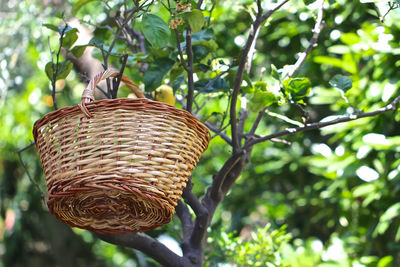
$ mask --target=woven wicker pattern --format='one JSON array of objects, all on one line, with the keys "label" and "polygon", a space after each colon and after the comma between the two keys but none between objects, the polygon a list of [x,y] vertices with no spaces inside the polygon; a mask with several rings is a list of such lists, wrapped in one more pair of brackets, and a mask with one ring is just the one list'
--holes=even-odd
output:
[{"label": "woven wicker pattern", "polygon": [[[78,106],[66,107],[48,114],[35,123],[33,133],[41,158],[43,168],[45,173],[49,197],[48,206],[51,213],[69,225],[103,233],[111,233],[134,232],[148,230],[167,223],[171,220],[174,210],[188,179],[200,156],[207,148],[210,138],[209,130],[189,113],[166,104],[144,98],[132,99],[123,98],[111,100],[103,100],[85,103],[88,95],[85,91],[82,103]],[[106,72],[106,76],[116,74]],[[100,77],[105,77],[103,72]]]}]

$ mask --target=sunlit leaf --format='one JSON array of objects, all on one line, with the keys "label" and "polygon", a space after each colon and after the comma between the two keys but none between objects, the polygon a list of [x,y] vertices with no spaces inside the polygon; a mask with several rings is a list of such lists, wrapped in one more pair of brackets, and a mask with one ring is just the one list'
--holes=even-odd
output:
[{"label": "sunlit leaf", "polygon": [[202,11],[196,9],[184,14],[193,32],[197,32],[201,31],[205,21],[204,18]]},{"label": "sunlit leaf", "polygon": [[59,30],[58,26],[56,26],[52,24],[43,24],[43,26],[47,28],[56,32],[60,31]]},{"label": "sunlit leaf", "polygon": [[249,88],[250,87],[244,88],[244,90],[248,95],[248,106],[250,110],[256,112],[260,110],[265,107],[267,107],[279,101],[279,97],[274,93],[268,90],[268,84],[264,82],[260,81],[258,81],[253,83],[253,87]]},{"label": "sunlit leaf", "polygon": [[353,33],[342,33],[340,36],[340,40],[344,43],[348,45],[353,45],[359,43],[361,39],[360,38],[357,34]]},{"label": "sunlit leaf", "polygon": [[279,81],[281,81],[281,75],[279,74],[278,69],[274,66],[276,65],[271,64],[271,76],[275,79]]},{"label": "sunlit leaf", "polygon": [[82,7],[87,4],[94,1],[98,1],[96,0],[80,0],[76,2],[73,6],[71,11],[72,15],[74,15],[75,16]]},{"label": "sunlit leaf", "polygon": [[392,266],[393,257],[391,256],[386,256],[382,258],[381,258],[377,264],[376,266],[379,267],[388,267]]},{"label": "sunlit leaf", "polygon": [[300,100],[305,97],[310,93],[311,87],[311,83],[309,79],[307,78],[302,77],[300,78],[290,78],[283,81],[283,85],[285,92],[289,93],[292,99],[296,100]]}]

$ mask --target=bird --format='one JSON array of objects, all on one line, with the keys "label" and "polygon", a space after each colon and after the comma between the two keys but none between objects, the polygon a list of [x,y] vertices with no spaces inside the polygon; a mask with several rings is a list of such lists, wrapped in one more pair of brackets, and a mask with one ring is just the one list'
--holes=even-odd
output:
[{"label": "bird", "polygon": [[173,93],[173,88],[167,85],[161,85],[154,91],[153,91],[152,95],[154,99],[160,102],[166,103],[172,105],[176,104],[175,103],[175,97]]}]

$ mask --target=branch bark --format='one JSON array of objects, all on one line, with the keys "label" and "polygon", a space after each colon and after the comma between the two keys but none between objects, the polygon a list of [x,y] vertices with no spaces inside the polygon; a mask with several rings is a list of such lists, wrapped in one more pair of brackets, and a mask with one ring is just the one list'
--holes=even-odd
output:
[{"label": "branch bark", "polygon": [[190,26],[191,25],[188,25],[186,31],[186,45],[187,61],[187,65],[188,85],[188,90],[187,101],[186,110],[191,113],[192,113],[192,108],[194,96],[194,88],[193,67],[193,60],[192,39],[192,32]]},{"label": "branch bark", "polygon": [[318,122],[307,124],[303,126],[295,128],[288,128],[282,131],[278,132],[262,137],[249,141],[246,146],[247,149],[259,143],[267,141],[278,137],[295,134],[299,132],[312,130],[317,129],[336,124],[355,120],[368,117],[373,117],[377,115],[391,111],[395,111],[396,107],[400,100],[400,96],[397,96],[392,102],[384,107],[372,112],[361,113],[356,115],[349,115],[337,116],[337,118],[327,121],[322,120]]},{"label": "branch bark", "polygon": [[132,233],[124,234],[96,234],[95,235],[102,240],[109,243],[116,245],[123,246],[139,250],[143,252],[157,261],[164,266],[169,267],[183,267],[188,266],[188,262],[184,258],[177,255],[157,240],[153,238],[147,236],[143,234],[136,234]]},{"label": "branch bark", "polygon": [[293,77],[304,63],[307,57],[310,53],[313,48],[317,46],[318,38],[320,33],[325,25],[323,18],[324,11],[323,8],[325,0],[319,0],[318,7],[318,13],[315,25],[312,31],[313,35],[307,47],[304,52],[300,53],[298,59],[292,67],[288,74],[288,78],[289,78]]},{"label": "branch bark", "polygon": [[235,79],[233,89],[230,111],[230,122],[231,126],[232,138],[233,153],[236,153],[240,148],[240,144],[239,135],[237,129],[236,109],[236,105],[240,89],[243,78],[243,75],[248,58],[248,55],[253,43],[258,35],[257,33],[262,23],[266,21],[273,13],[280,9],[283,5],[290,0],[284,0],[273,8],[264,14],[262,14],[261,4],[258,1],[258,11],[255,19],[251,26],[250,32],[249,36],[241,53],[238,66],[238,70]]}]

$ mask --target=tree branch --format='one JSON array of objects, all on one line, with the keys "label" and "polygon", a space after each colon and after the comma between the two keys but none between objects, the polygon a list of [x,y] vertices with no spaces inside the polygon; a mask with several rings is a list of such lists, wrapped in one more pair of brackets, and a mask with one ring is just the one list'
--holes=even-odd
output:
[{"label": "tree branch", "polygon": [[299,57],[295,63],[292,67],[287,76],[289,78],[293,77],[304,63],[307,57],[310,53],[313,48],[317,46],[318,38],[320,33],[325,25],[323,18],[324,11],[323,8],[325,0],[319,0],[318,14],[317,17],[315,25],[312,31],[313,35],[310,41],[308,46],[305,50],[305,51],[299,54]]},{"label": "tree branch", "polygon": [[187,69],[186,69],[188,76],[188,90],[187,101],[186,110],[191,113],[192,113],[192,108],[194,96],[194,89],[193,68],[193,60],[192,39],[192,32],[190,26],[191,25],[188,25],[186,31],[186,43],[187,63]]},{"label": "tree branch", "polygon": [[223,194],[221,188],[228,174],[237,163],[240,159],[240,157],[245,153],[243,152],[232,155],[229,159],[228,159],[220,170],[217,175],[214,176],[212,186],[210,187],[211,191],[210,197],[216,202],[220,202],[222,200]]},{"label": "tree branch", "polygon": [[250,33],[245,45],[241,53],[237,72],[234,83],[231,103],[230,112],[230,122],[231,126],[232,138],[233,153],[235,153],[240,149],[240,144],[239,135],[237,131],[236,110],[236,105],[240,89],[241,84],[243,79],[243,74],[246,64],[248,58],[248,54],[257,36],[257,32],[262,23],[266,20],[275,12],[290,0],[284,0],[275,7],[264,14],[262,14],[261,4],[259,2],[259,8],[255,19],[251,26]]},{"label": "tree branch", "polygon": [[157,240],[142,234],[126,233],[128,234],[102,234],[94,233],[97,237],[106,242],[113,244],[127,247],[140,250],[150,257],[154,259],[164,266],[169,266],[173,267],[178,266],[189,266],[185,262],[184,258],[177,255]]},{"label": "tree branch", "polygon": [[202,247],[205,241],[205,237],[207,233],[207,229],[211,221],[217,207],[222,200],[227,191],[215,192],[217,187],[219,187],[227,180],[231,181],[237,179],[241,174],[246,163],[244,156],[248,153],[247,151],[245,155],[243,150],[242,152],[232,155],[220,170],[213,180],[213,185],[209,187],[204,198],[202,202],[203,206],[206,207],[207,212],[201,216],[197,216],[194,224],[194,228],[192,234],[190,238],[190,242],[191,246],[195,249]]},{"label": "tree branch", "polygon": [[282,131],[278,132],[262,137],[249,141],[245,147],[245,149],[253,146],[256,144],[273,139],[279,137],[287,135],[291,135],[295,134],[299,132],[312,130],[317,129],[336,124],[355,120],[368,117],[372,117],[383,113],[396,110],[396,106],[400,100],[400,96],[397,96],[392,102],[384,107],[372,112],[361,113],[356,115],[349,115],[335,116],[338,117],[328,121],[323,120],[318,122],[307,124],[303,126],[295,128],[288,128]]},{"label": "tree branch", "polygon": [[288,0],[283,0],[282,2],[278,3],[275,7],[264,14],[261,18],[262,22],[266,21],[270,16],[278,10],[285,4],[290,1]]},{"label": "tree branch", "polygon": [[232,140],[228,137],[226,133],[223,132],[215,126],[208,122],[204,122],[205,125],[212,131],[218,135],[229,144],[231,145],[232,144]]},{"label": "tree branch", "polygon": [[122,64],[121,68],[117,77],[113,79],[113,90],[111,91],[112,95],[112,97],[114,100],[117,96],[119,87],[122,77],[123,73],[127,63],[128,55],[129,54],[124,54],[122,57]]},{"label": "tree branch", "polygon": [[177,43],[177,45],[178,53],[180,57],[180,62],[185,70],[187,71],[187,67],[186,62],[184,59],[183,52],[181,47],[179,33],[176,27],[174,30]]},{"label": "tree branch", "polygon": [[175,209],[177,217],[180,219],[182,225],[183,233],[184,238],[190,236],[190,234],[193,228],[193,223],[192,218],[190,212],[188,208],[182,201],[178,201],[178,204]]},{"label": "tree branch", "polygon": [[193,210],[196,215],[196,216],[200,215],[205,212],[206,212],[204,207],[199,200],[193,193],[191,190],[192,190],[193,185],[191,181],[189,180],[188,184],[184,190],[183,191],[182,196],[185,201]]}]

